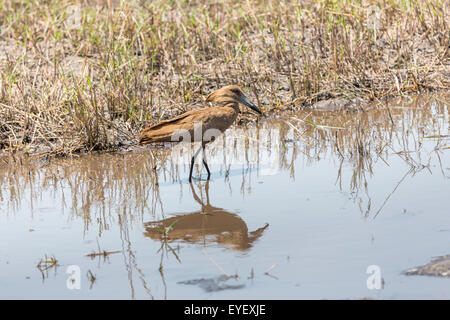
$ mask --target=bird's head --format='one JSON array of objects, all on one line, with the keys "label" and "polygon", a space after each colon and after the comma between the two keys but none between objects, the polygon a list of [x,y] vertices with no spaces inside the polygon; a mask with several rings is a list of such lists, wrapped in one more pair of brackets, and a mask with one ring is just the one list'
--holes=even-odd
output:
[{"label": "bird's head", "polygon": [[214,102],[223,105],[230,103],[240,103],[250,108],[260,114],[262,114],[261,110],[257,106],[251,102],[247,98],[239,87],[235,85],[229,85],[217,90],[208,95],[205,102]]}]

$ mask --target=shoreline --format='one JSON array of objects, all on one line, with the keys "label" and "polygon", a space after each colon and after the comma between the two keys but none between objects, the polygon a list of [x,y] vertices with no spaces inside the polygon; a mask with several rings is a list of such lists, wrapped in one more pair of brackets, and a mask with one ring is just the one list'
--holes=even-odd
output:
[{"label": "shoreline", "polygon": [[[395,97],[386,98],[378,102],[361,102],[361,100],[349,102],[336,108],[337,103],[325,106],[334,100],[323,100],[317,103],[317,107],[305,107],[295,110],[291,109],[283,109],[277,108],[270,111],[262,117],[256,115],[250,112],[240,114],[237,121],[232,127],[248,127],[264,121],[283,118],[288,119],[290,115],[296,115],[296,113],[309,111],[323,114],[362,113],[369,112],[374,109],[381,109],[391,103],[391,107],[403,104],[407,104],[408,102],[415,103],[420,100],[426,100],[430,101],[438,96],[436,100],[441,103],[448,103],[447,99],[450,99],[450,90],[439,90],[439,91],[420,93]],[[66,154],[57,154],[51,151],[29,152],[21,150],[0,150],[0,161],[8,157],[12,157],[17,160],[27,158],[33,161],[48,161],[55,159],[76,158],[91,155],[108,155],[138,153],[152,150],[156,151],[170,148],[178,142],[170,143],[159,143],[147,145],[140,145],[136,136],[135,138],[120,144],[111,149],[87,151],[83,150]]]},{"label": "shoreline", "polygon": [[[34,3],[25,4],[15,0],[0,8],[0,21],[5,21],[0,35],[0,153],[21,152],[35,153],[43,149],[56,156],[113,150],[133,140],[143,128],[204,105],[205,96],[212,91],[227,84],[239,84],[251,99],[269,114],[317,107],[338,109],[342,106],[357,104],[366,105],[401,95],[411,95],[420,92],[448,92],[450,85],[450,54],[447,22],[450,18],[450,10],[444,1],[427,2],[420,0],[404,3],[400,1],[369,1],[359,6],[344,1],[300,3],[259,2],[249,3],[232,2],[211,4],[203,1],[190,5],[184,2],[159,0],[146,5],[124,4],[85,4],[76,6],[76,17],[68,11],[71,1],[51,2],[41,6]],[[250,115],[240,123],[254,121]]]}]

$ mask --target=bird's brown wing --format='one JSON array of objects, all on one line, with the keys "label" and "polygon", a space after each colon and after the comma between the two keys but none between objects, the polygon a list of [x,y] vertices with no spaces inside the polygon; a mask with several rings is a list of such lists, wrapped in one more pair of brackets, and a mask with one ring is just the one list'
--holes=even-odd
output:
[{"label": "bird's brown wing", "polygon": [[139,136],[139,141],[141,144],[145,144],[157,142],[173,142],[177,141],[177,130],[185,130],[190,133],[191,141],[197,141],[194,132],[194,123],[201,123],[203,135],[207,129],[217,129],[222,132],[233,122],[235,117],[233,119],[234,111],[232,108],[222,108],[206,108],[189,111],[172,119],[163,121],[151,127],[144,129]]}]

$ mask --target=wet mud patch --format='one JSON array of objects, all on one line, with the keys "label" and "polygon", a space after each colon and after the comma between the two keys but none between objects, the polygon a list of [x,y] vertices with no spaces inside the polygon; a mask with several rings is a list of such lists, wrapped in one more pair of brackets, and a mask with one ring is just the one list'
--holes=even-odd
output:
[{"label": "wet mud patch", "polygon": [[414,268],[404,271],[404,275],[423,275],[450,278],[450,254],[445,256],[437,257],[433,259],[433,261],[426,265]]}]

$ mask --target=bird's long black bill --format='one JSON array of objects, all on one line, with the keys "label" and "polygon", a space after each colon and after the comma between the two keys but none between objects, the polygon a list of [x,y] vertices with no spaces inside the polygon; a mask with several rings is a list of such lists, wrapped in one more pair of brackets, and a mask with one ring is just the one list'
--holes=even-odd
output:
[{"label": "bird's long black bill", "polygon": [[258,107],[248,100],[248,99],[245,95],[241,95],[241,99],[242,103],[250,108],[256,112],[262,115],[262,113],[260,109]]}]

